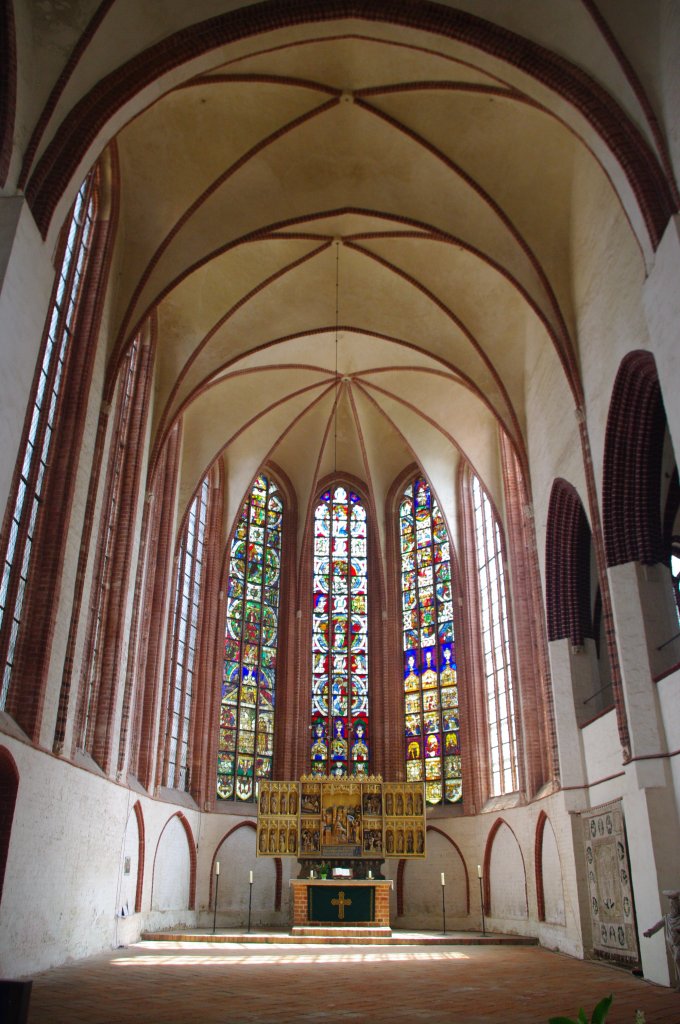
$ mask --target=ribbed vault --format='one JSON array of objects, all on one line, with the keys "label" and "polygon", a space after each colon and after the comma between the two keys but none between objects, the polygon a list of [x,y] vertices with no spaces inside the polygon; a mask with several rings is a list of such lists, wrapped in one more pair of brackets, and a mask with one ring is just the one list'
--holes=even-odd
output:
[{"label": "ribbed vault", "polygon": [[[140,13],[139,39],[122,42],[117,65],[101,51],[103,29],[113,30],[123,4],[101,5],[74,51],[83,56],[55,86],[23,160],[27,194],[44,230],[56,205],[49,184],[75,164],[84,135],[115,146],[120,195],[116,286],[109,298],[110,378],[139,327],[151,318],[157,339],[152,434],[152,467],[173,424],[183,418],[180,516],[207,469],[217,457],[224,462],[229,523],[255,473],[267,459],[278,465],[295,486],[300,509],[306,508],[318,483],[336,468],[363,482],[380,510],[396,477],[415,461],[427,472],[450,522],[456,522],[455,483],[460,457],[470,461],[502,509],[497,432],[505,433],[526,466],[528,409],[534,374],[550,376],[559,408],[582,404],[573,267],[583,240],[584,196],[601,195],[597,216],[618,229],[641,273],[672,205],[673,185],[664,181],[664,152],[640,96],[630,84],[623,88],[616,54],[600,39],[601,82],[591,78],[572,61],[571,42],[588,13],[577,3],[559,31],[560,53],[544,46],[557,29],[544,12],[520,2],[512,28],[493,23],[492,4],[475,4],[475,14],[443,4],[259,3],[191,25],[169,23],[161,46]],[[87,79],[87,55],[110,74],[96,83]]]}]

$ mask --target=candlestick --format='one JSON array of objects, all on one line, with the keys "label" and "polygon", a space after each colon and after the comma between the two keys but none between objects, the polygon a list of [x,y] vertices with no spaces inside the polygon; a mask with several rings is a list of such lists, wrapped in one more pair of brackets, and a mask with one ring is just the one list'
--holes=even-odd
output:
[{"label": "candlestick", "polygon": [[441,877],[442,906],[443,926],[443,934],[446,935],[446,917],[445,894],[445,876],[443,871]]},{"label": "candlestick", "polygon": [[220,866],[219,862],[215,862],[215,895],[214,904],[213,927],[213,934],[215,934],[216,926],[216,918],[217,908],[218,892],[219,882]]},{"label": "candlestick", "polygon": [[478,874],[480,894],[480,903],[482,923],[482,934],[485,935],[485,922],[484,899],[483,895],[482,874],[481,867],[482,866],[478,865]]}]

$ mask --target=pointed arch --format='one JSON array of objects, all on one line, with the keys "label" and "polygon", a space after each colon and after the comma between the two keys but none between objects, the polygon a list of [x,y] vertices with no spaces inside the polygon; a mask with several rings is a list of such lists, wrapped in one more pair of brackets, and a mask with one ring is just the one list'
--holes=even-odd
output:
[{"label": "pointed arch", "polygon": [[[117,216],[116,157],[114,148],[88,173],[60,235],[56,264],[57,268],[22,436],[22,440],[0,538],[4,575],[0,659],[4,671],[0,702],[34,741],[40,732],[56,611],[53,596],[61,579],[80,454],[97,346],[93,342],[101,317]],[[60,742],[64,708],[70,696],[70,677],[62,689],[56,742]],[[33,637],[44,638],[36,647]],[[42,401],[51,392],[51,401]]]},{"label": "pointed arch", "polygon": [[312,739],[310,753],[311,773],[321,775],[368,774],[371,737],[369,706],[369,563],[368,510],[360,492],[337,480],[319,492],[314,502],[313,521],[314,560],[313,565],[312,661],[311,727]]},{"label": "pointed arch", "polygon": [[[493,914],[492,895],[491,862],[493,850],[501,830],[506,829],[514,842],[513,849],[519,854],[524,892],[524,906],[528,917],[528,908],[526,866],[521,846],[513,829],[503,817],[498,817],[492,825],[487,837],[484,854],[483,884],[484,904],[484,911],[487,916],[498,916]],[[513,879],[517,883],[520,879]]]},{"label": "pointed arch", "polygon": [[178,811],[169,817],[162,829],[158,839],[154,856],[151,891],[152,895],[152,910],[153,906],[154,890],[157,882],[156,875],[157,860],[163,836],[170,825],[177,818],[183,829],[187,844],[189,856],[188,905],[186,909],[191,910],[195,909],[197,858],[196,846],[190,823],[182,811]]},{"label": "pointed arch", "polygon": [[534,860],[536,889],[537,909],[537,916],[539,921],[545,921],[545,897],[543,885],[542,856],[544,831],[548,818],[544,810],[541,810],[537,822],[535,834],[534,851]]},{"label": "pointed arch", "polygon": [[622,360],[613,388],[606,428],[603,476],[603,525],[607,563],[609,567],[634,561],[649,565],[666,560],[660,501],[662,463],[666,418],[655,360],[651,353],[638,350],[630,353]]},{"label": "pointed arch", "polygon": [[138,833],[138,856],[137,875],[135,897],[135,912],[140,913],[142,909],[145,857],[146,842],[144,817],[141,803],[138,799],[133,806],[133,811],[136,817]]},{"label": "pointed arch", "polygon": [[7,748],[0,746],[0,900],[1,902],[6,867],[7,863],[15,808],[19,784],[19,772],[15,760]]},{"label": "pointed arch", "polygon": [[[438,885],[440,866],[446,873],[448,861],[441,861],[433,868],[430,861],[414,861],[410,863],[403,858],[398,861],[396,876],[396,915],[403,917],[405,913],[406,879],[408,872],[415,872],[420,884],[429,886],[432,894],[432,885]],[[460,848],[453,838],[444,830],[434,825],[428,825],[426,831],[432,837],[437,837],[445,843],[444,849],[454,854],[456,858],[455,862],[461,870],[462,883],[456,886],[450,874],[446,880],[449,894],[455,889],[459,897],[463,889],[464,907],[464,914],[469,916],[471,907],[470,878],[466,863]],[[441,854],[442,847],[440,845],[439,850]],[[437,895],[437,907],[439,902]]]},{"label": "pointed arch", "polygon": [[280,620],[283,528],[286,512],[284,495],[271,474],[262,471],[254,480],[243,501],[233,529],[226,572],[226,606],[217,763],[217,799],[251,801],[257,800],[259,778],[272,778],[275,740],[275,705],[278,688],[278,655]]},{"label": "pointed arch", "polygon": [[398,509],[400,564],[401,628],[404,715],[407,781],[424,781],[427,803],[459,803],[462,799],[463,787],[454,606],[454,588],[452,546],[446,522],[429,482],[421,472],[415,472],[402,489]]},{"label": "pointed arch", "polygon": [[[225,842],[235,833],[242,829],[248,829],[256,832],[257,828],[256,823],[250,820],[246,820],[238,823],[224,833],[215,847],[211,861],[208,906],[214,909],[215,889],[215,867],[220,849]],[[274,911],[279,912],[282,906],[282,858],[277,856],[273,858],[275,873],[275,892]]]},{"label": "pointed arch", "polygon": [[568,638],[574,646],[582,646],[585,637],[593,637],[593,627],[590,592],[591,558],[591,531],[580,499],[574,487],[565,480],[558,478],[553,482],[548,511],[546,549],[546,598],[549,641]]},{"label": "pointed arch", "polygon": [[5,0],[0,11],[0,187],[4,187],[9,171],[12,154],[16,106],[17,68],[16,41],[13,0]]},{"label": "pointed arch", "polygon": [[67,114],[26,182],[26,193],[39,229],[46,235],[54,210],[67,183],[93,143],[105,130],[107,124],[125,105],[163,75],[206,52],[261,32],[292,24],[324,22],[344,18],[357,18],[380,23],[391,23],[456,39],[497,59],[506,61],[573,106],[598,134],[621,167],[641,211],[651,243],[656,248],[676,207],[673,188],[651,146],[610,94],[582,70],[563,57],[507,29],[466,12],[436,4],[396,5],[390,0],[330,0],[321,6],[314,0],[305,0],[292,6],[280,0],[268,0],[253,7],[233,11],[184,28],[142,51],[99,81]]},{"label": "pointed arch", "polygon": [[[550,819],[542,808],[539,815],[536,826],[534,848],[534,862],[538,921],[543,922],[564,924],[564,891],[561,867],[555,834]],[[546,835],[551,841],[550,851],[554,850],[557,856],[557,864],[559,868],[559,882],[562,894],[561,921],[557,914],[551,918],[547,917],[546,910],[546,894],[544,870],[546,846]],[[549,880],[555,883],[555,877]],[[552,906],[553,911],[555,907],[554,900]]]}]

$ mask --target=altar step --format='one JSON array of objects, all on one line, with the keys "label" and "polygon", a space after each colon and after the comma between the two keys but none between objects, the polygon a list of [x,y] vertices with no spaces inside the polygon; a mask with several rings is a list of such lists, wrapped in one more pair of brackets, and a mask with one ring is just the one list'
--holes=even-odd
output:
[{"label": "altar step", "polygon": [[334,941],[347,940],[354,938],[363,939],[375,938],[388,941],[393,935],[391,927],[379,926],[370,926],[356,927],[342,926],[299,925],[291,927],[290,936],[301,938],[311,937],[325,941],[330,940]]},{"label": "altar step", "polygon": [[534,937],[475,932],[414,932],[377,927],[342,928],[337,926],[325,927],[304,925],[297,926],[290,931],[254,930],[249,932],[245,930],[203,930],[142,932],[141,941],[176,943],[332,945],[405,945],[412,946],[493,945],[538,946],[538,940]]}]

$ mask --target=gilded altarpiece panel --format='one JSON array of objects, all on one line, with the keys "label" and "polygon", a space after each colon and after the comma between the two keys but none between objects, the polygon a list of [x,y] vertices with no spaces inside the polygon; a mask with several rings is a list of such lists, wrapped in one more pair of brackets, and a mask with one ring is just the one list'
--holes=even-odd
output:
[{"label": "gilded altarpiece panel", "polygon": [[355,776],[343,778],[306,776],[300,782],[263,780],[259,787],[257,856],[278,856],[285,855],[316,859],[379,859],[392,856],[421,858],[426,856],[425,839],[426,829],[424,787],[422,783],[383,783],[379,776]]}]

